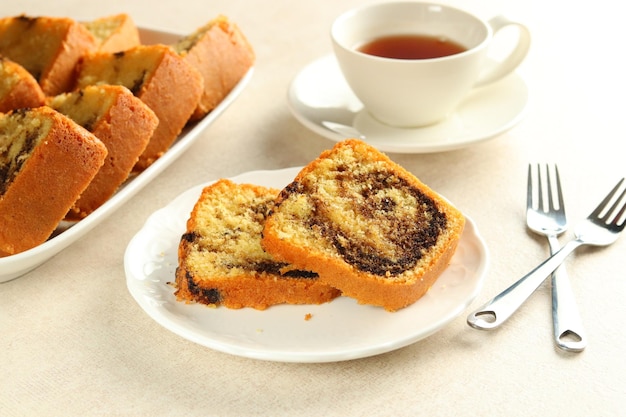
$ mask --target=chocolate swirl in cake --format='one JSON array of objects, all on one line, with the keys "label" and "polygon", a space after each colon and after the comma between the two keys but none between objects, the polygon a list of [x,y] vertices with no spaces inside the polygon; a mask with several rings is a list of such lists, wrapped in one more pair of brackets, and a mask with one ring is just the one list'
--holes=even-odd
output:
[{"label": "chocolate swirl in cake", "polygon": [[44,127],[37,125],[30,125],[28,120],[26,120],[28,112],[25,108],[21,110],[17,110],[9,114],[3,119],[0,125],[0,195],[3,195],[8,187],[19,172],[23,164],[31,153],[45,132]]},{"label": "chocolate swirl in cake", "polygon": [[336,170],[332,179],[313,184],[292,183],[283,190],[283,200],[293,193],[305,195],[313,208],[309,222],[309,229],[319,231],[320,236],[329,241],[345,261],[362,271],[385,277],[396,276],[415,267],[422,257],[423,252],[436,244],[440,232],[445,229],[447,222],[446,215],[439,211],[433,200],[412,186],[404,179],[383,170],[363,170],[359,172],[352,172],[340,166]]},{"label": "chocolate swirl in cake", "polygon": [[[188,232],[182,235],[181,239],[194,247],[195,251],[202,252],[222,253],[221,263],[215,267],[225,270],[239,269],[256,273],[264,273],[281,278],[290,278],[313,279],[317,278],[318,274],[308,271],[303,271],[290,268],[288,263],[274,261],[271,257],[258,246],[258,250],[245,253],[233,249],[239,246],[240,240],[248,239],[252,236],[259,234],[265,219],[274,203],[268,196],[259,199],[247,207],[248,217],[256,220],[245,223],[241,222],[240,227],[222,231],[219,239],[213,235],[204,236],[197,232]],[[194,290],[195,285],[188,283],[190,292],[202,295]],[[188,271],[187,276],[189,282],[193,281],[193,274]],[[238,256],[229,256],[228,253],[236,253]]]},{"label": "chocolate swirl in cake", "polygon": [[223,179],[204,188],[188,219],[186,231],[181,238],[178,250],[179,264],[176,273],[176,299],[211,305],[220,305],[232,308],[251,307],[257,309],[264,309],[272,305],[285,303],[294,304],[318,304],[329,301],[340,295],[340,291],[320,281],[317,273],[300,268],[279,258],[275,258],[262,247],[261,235],[270,210],[274,208],[275,200],[278,190],[249,184],[236,184],[229,180]]}]

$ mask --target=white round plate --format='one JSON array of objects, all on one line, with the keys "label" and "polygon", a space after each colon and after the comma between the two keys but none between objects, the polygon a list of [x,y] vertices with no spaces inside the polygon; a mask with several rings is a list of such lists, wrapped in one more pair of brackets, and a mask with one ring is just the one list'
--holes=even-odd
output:
[{"label": "white round plate", "polygon": [[437,124],[420,128],[395,128],[377,121],[364,108],[347,84],[333,55],[328,55],[313,62],[300,71],[290,84],[288,92],[288,103],[293,114],[304,126],[325,137],[337,142],[354,135],[345,131],[339,133],[324,126],[325,121],[335,122],[354,128],[363,135],[363,140],[384,152],[405,153],[428,153],[446,151],[462,148],[496,137],[513,127],[523,118],[528,100],[528,90],[524,81],[517,73],[513,73],[501,80],[490,85],[476,89],[464,100],[456,111],[443,121]]},{"label": "white round plate", "polygon": [[[393,313],[377,307],[359,305],[351,298],[341,297],[323,305],[277,305],[262,311],[247,308],[236,310],[223,307],[212,308],[199,304],[186,304],[175,299],[173,285],[177,263],[177,247],[190,212],[206,183],[192,188],[182,194],[165,207],[152,214],[127,247],[124,259],[128,290],[149,316],[166,328],[184,338],[215,350],[250,358],[287,362],[327,362],[353,359],[379,354],[406,346],[434,333],[463,312],[477,295],[482,285],[488,263],[488,251],[473,222],[469,218],[458,248],[449,266],[426,295],[412,305]],[[292,181],[301,168],[290,168],[281,170],[249,172],[233,178],[237,183],[253,183],[269,187],[282,188]]]}]

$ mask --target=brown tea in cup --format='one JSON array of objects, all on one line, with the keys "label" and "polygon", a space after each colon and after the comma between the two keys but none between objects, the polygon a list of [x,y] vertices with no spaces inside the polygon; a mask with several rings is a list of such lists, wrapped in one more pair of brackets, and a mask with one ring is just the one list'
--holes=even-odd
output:
[{"label": "brown tea in cup", "polygon": [[[488,20],[484,20],[468,12],[447,5],[416,1],[385,1],[361,6],[348,10],[334,20],[330,31],[333,48],[341,72],[351,89],[370,115],[381,123],[396,127],[413,128],[432,125],[446,119],[473,89],[495,82],[514,71],[524,58],[530,45],[530,33],[524,25],[501,16],[496,16]],[[519,36],[510,45],[509,53],[495,62],[487,56],[495,34],[505,27],[516,28]],[[412,46],[404,46],[408,34],[408,43],[418,46],[434,42],[434,55],[440,58],[424,59],[421,51],[419,56]],[[393,59],[372,55],[370,41],[382,45],[382,55],[391,56],[390,48],[399,46],[401,59]],[[455,49],[451,51],[442,49],[449,41],[458,42],[465,50]],[[441,42],[441,37],[448,41]]]},{"label": "brown tea in cup", "polygon": [[468,49],[447,38],[427,35],[413,34],[404,34],[402,35],[392,35],[380,37],[365,43],[357,48],[358,51],[371,55],[380,57],[396,59],[425,59],[438,58],[456,54],[466,51]]}]

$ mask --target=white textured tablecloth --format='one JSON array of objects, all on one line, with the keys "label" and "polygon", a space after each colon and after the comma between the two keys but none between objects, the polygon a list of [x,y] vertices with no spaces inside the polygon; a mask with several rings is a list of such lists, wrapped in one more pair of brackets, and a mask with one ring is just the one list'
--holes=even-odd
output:
[{"label": "white textured tablecloth", "polygon": [[531,95],[525,119],[509,132],[473,147],[445,153],[389,155],[453,202],[475,221],[491,252],[490,267],[481,293],[471,306],[441,331],[404,349],[364,359],[326,364],[301,364],[258,361],[216,352],[186,340],[166,330],[146,315],[127,291],[122,259],[127,244],[149,215],[195,184],[254,170],[304,165],[333,143],[303,127],[290,113],[285,99],[290,80],[309,62],[331,52],[328,30],[333,18],[360,0],[289,1],[225,0],[132,1],[29,0],[2,4],[1,15],[65,15],[86,19],[127,11],[140,26],[186,33],[221,13],[238,23],[258,53],[253,80],[239,98],[184,156],[91,233],[32,272],[0,286],[0,416],[180,415],[185,416],[556,416],[621,416],[626,395],[625,268],[626,238],[607,248],[579,250],[568,262],[573,287],[589,339],[589,347],[580,355],[557,351],[552,340],[549,284],[542,286],[510,321],[494,332],[481,332],[466,326],[466,315],[529,270],[547,251],[544,240],[526,231],[524,220],[526,172],[528,162],[558,162],[571,220],[583,218],[624,173],[624,106],[626,65],[621,57],[626,26],[614,3],[604,0],[592,3],[528,1],[449,1],[487,18],[500,13],[527,23],[534,37],[531,52],[518,72],[526,80]]}]

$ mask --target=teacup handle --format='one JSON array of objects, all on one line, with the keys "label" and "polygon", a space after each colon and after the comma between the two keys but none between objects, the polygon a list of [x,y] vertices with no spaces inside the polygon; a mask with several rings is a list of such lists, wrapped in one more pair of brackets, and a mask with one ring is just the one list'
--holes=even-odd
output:
[{"label": "teacup handle", "polygon": [[512,25],[517,27],[519,32],[519,36],[517,44],[513,50],[500,62],[480,77],[474,87],[480,87],[498,80],[515,70],[524,59],[528,52],[531,40],[530,33],[527,27],[520,23],[510,20],[503,16],[496,16],[487,22],[492,28],[494,37],[503,27]]}]

